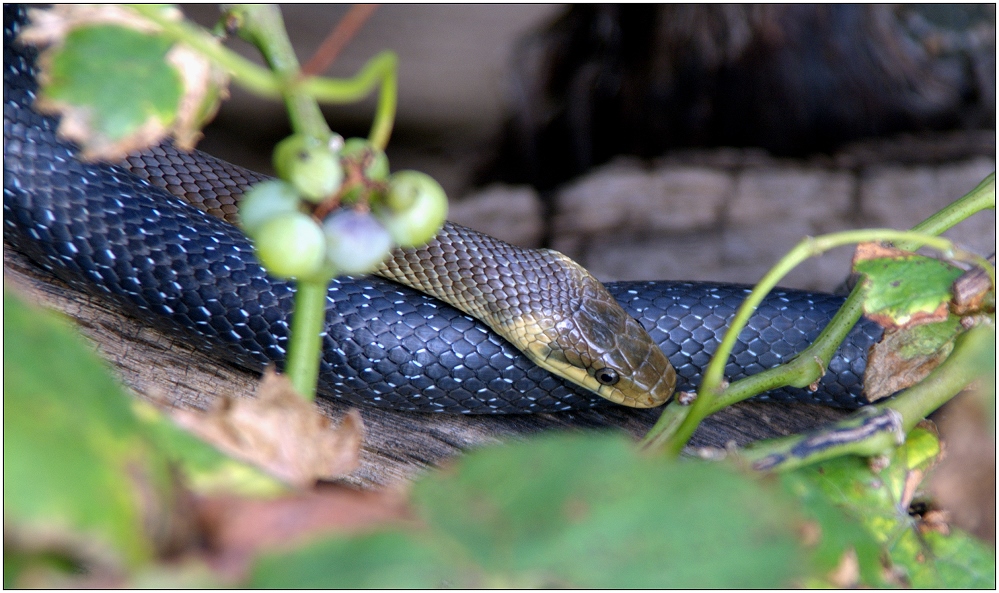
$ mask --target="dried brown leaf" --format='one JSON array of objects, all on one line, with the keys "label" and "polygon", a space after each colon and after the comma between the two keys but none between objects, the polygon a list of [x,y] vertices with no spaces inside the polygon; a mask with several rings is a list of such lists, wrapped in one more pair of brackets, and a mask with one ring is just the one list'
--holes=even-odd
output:
[{"label": "dried brown leaf", "polygon": [[[995,306],[993,288],[991,279],[985,269],[977,267],[965,273],[954,282],[952,289],[954,296],[952,312],[958,315],[967,315],[980,312],[984,310],[994,310]],[[990,264],[995,265],[995,253],[989,258]]]},{"label": "dried brown leaf", "polygon": [[908,344],[909,334],[903,330],[886,330],[881,341],[870,348],[867,369],[864,376],[865,394],[870,402],[874,402],[920,382],[949,355],[950,349],[938,349],[929,354],[923,353],[907,358],[901,354]]},{"label": "dried brown leaf", "polygon": [[359,411],[350,410],[337,428],[332,428],[329,421],[312,402],[306,401],[295,392],[287,378],[268,369],[260,383],[256,397],[252,399],[224,400],[214,409],[206,413],[178,410],[173,415],[179,424],[228,454],[256,465],[287,483],[302,487],[311,485],[320,479],[333,479],[347,474],[356,469],[364,430]]}]

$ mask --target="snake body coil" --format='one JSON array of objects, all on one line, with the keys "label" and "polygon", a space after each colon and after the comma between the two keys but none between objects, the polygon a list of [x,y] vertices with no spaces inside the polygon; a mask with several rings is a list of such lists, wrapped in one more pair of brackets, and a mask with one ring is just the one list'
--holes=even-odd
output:
[{"label": "snake body coil", "polygon": [[[163,146],[130,159],[126,166],[87,164],[75,159],[75,147],[55,137],[56,122],[31,110],[35,89],[34,52],[14,42],[21,15],[4,5],[4,240],[10,245],[75,288],[104,296],[143,320],[185,338],[240,365],[258,369],[269,361],[284,361],[293,285],[268,277],[254,257],[252,247],[238,229],[177,199],[169,192],[197,194],[205,208],[232,212],[231,197],[262,177],[201,154],[182,154]],[[383,279],[345,277],[330,283],[319,390],[322,395],[370,405],[422,412],[499,413],[547,412],[605,405],[605,401],[573,383],[548,373],[478,320],[420,292]],[[693,389],[748,288],[734,285],[674,282],[620,282],[606,288],[659,345],[677,371],[677,390]],[[786,362],[814,340],[842,302],[840,297],[779,289],[767,297],[742,334],[725,373],[731,381]],[[880,328],[863,320],[854,328],[829,365],[815,392],[785,387],[762,396],[770,400],[815,402],[850,408],[865,404],[861,383],[868,349],[880,336]]]}]

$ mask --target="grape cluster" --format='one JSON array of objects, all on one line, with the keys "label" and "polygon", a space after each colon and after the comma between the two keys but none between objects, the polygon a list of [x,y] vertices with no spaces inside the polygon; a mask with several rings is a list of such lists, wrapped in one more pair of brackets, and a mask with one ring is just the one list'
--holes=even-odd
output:
[{"label": "grape cluster", "polygon": [[314,279],[330,278],[339,273],[356,274],[371,272],[385,260],[394,246],[411,247],[424,244],[436,235],[446,218],[447,202],[443,189],[432,177],[416,171],[400,171],[390,174],[388,161],[384,153],[363,139],[354,138],[344,141],[337,135],[328,143],[303,134],[295,134],[279,143],[274,152],[274,167],[280,178],[257,184],[244,195],[239,212],[243,228],[254,243],[258,258],[271,275],[283,278]]}]

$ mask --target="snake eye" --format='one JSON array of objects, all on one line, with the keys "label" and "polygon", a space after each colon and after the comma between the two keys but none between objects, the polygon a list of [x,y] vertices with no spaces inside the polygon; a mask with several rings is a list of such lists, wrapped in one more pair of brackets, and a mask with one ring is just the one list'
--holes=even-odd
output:
[{"label": "snake eye", "polygon": [[604,385],[615,385],[619,380],[619,376],[617,372],[609,368],[603,368],[596,371],[595,376],[598,382]]}]

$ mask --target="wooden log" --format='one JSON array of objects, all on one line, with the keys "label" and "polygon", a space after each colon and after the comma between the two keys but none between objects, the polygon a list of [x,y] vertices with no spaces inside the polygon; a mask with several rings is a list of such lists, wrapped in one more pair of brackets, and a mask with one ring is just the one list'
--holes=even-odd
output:
[{"label": "wooden log", "polygon": [[[260,373],[236,367],[188,345],[179,338],[148,327],[98,297],[75,290],[43,270],[5,243],[4,256],[4,288],[14,290],[32,301],[70,316],[120,379],[137,396],[164,408],[206,410],[220,397],[252,397]],[[545,431],[615,429],[640,437],[656,421],[659,411],[609,406],[605,409],[549,414],[499,416],[476,416],[408,413],[364,407],[360,410],[367,430],[359,468],[345,480],[360,487],[376,487],[410,479],[426,468],[435,466],[473,448],[514,440]],[[794,405],[767,403],[744,403],[724,410],[706,420],[693,437],[692,447],[742,445],[754,440],[801,431],[841,417],[845,412],[815,405]],[[336,424],[351,405],[321,397],[316,404]]]}]

